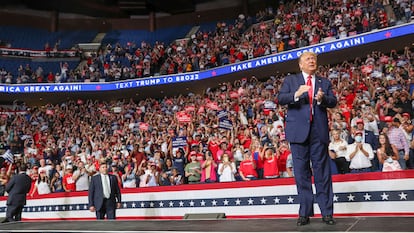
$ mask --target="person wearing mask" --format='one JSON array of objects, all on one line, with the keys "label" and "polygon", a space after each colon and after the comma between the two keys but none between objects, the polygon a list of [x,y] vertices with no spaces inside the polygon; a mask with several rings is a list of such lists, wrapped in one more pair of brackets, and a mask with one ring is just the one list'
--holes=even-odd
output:
[{"label": "person wearing mask", "polygon": [[316,190],[316,202],[318,203],[321,213],[323,223],[333,226],[336,222],[333,217],[333,194],[330,164],[330,158],[328,154],[329,133],[327,108],[334,108],[337,104],[337,100],[333,92],[331,83],[328,79],[315,75],[318,68],[317,61],[317,54],[310,52],[304,52],[299,57],[299,66],[301,73],[290,75],[284,79],[277,98],[280,105],[286,105],[287,107],[285,134],[286,140],[290,143],[295,173],[295,178],[300,206],[299,211],[299,217],[297,221],[298,226],[306,225],[310,223],[310,217],[314,216],[314,197],[312,185],[312,176],[313,174]]},{"label": "person wearing mask", "polygon": [[[362,133],[362,138],[363,142],[370,144],[373,151],[375,152],[378,147],[378,138],[373,132],[366,129],[365,128],[365,124],[363,119],[357,119],[356,122],[356,127],[353,132],[357,131],[361,131]],[[372,161],[372,171],[380,171],[379,163],[378,159],[374,156],[374,158]],[[348,144],[352,144],[354,141],[354,135],[350,135],[352,136],[348,138]]]},{"label": "person wearing mask", "polygon": [[356,131],[355,133],[354,140],[355,138],[354,143],[348,145],[346,154],[346,158],[350,163],[350,171],[351,173],[355,173],[370,172],[371,170],[372,165],[371,161],[374,157],[374,154],[372,148],[370,144],[364,142],[362,137],[363,133],[362,131]]}]

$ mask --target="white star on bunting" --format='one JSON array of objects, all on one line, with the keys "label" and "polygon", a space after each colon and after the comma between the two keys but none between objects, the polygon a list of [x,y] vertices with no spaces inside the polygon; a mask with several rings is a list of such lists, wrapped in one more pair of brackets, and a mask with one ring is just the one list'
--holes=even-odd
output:
[{"label": "white star on bunting", "polygon": [[381,194],[382,200],[388,200],[389,196],[389,195],[384,192],[383,192],[382,196]]},{"label": "white star on bunting", "polygon": [[239,199],[238,199],[235,201],[236,205],[240,205],[241,204],[241,200]]},{"label": "white star on bunting", "polygon": [[254,204],[254,200],[250,198],[248,200],[248,205],[253,205]]},{"label": "white star on bunting", "polygon": [[400,196],[400,200],[407,200],[407,195],[409,195],[403,192],[399,193],[401,194],[397,194]]},{"label": "white star on bunting", "polygon": [[347,197],[348,199],[348,201],[354,201],[355,197],[355,196],[350,193]]},{"label": "white star on bunting", "polygon": [[368,193],[367,192],[364,196],[364,198],[367,202],[367,200],[371,200],[371,195]]}]

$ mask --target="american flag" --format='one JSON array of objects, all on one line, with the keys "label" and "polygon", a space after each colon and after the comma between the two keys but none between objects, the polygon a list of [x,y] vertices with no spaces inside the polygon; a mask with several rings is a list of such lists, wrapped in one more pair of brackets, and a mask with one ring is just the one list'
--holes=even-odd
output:
[{"label": "american flag", "polygon": [[10,150],[7,150],[2,156],[4,159],[10,163],[13,163],[14,159],[14,157],[13,152],[12,154]]}]

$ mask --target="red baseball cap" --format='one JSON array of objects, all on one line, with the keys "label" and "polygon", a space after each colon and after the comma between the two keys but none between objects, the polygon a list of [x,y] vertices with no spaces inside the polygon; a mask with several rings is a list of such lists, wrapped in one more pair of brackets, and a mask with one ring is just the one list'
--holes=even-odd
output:
[{"label": "red baseball cap", "polygon": [[392,122],[393,121],[393,117],[391,116],[385,116],[384,121],[387,122]]}]

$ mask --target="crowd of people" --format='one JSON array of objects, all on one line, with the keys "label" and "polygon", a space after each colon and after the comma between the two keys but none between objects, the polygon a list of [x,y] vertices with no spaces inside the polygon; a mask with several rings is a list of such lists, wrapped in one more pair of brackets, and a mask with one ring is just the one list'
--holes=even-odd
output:
[{"label": "crowd of people", "polygon": [[[243,181],[286,177],[293,177],[295,173],[290,151],[290,146],[285,139],[284,126],[286,108],[278,103],[277,96],[285,75],[280,73],[265,80],[258,79],[254,76],[223,84],[216,88],[206,90],[204,94],[183,95],[158,99],[104,101],[94,100],[70,100],[57,105],[48,104],[44,106],[30,107],[20,104],[1,107],[0,130],[0,152],[4,161],[0,173],[0,194],[5,195],[1,190],[13,174],[17,174],[20,164],[25,164],[32,179],[31,196],[55,192],[87,191],[91,177],[99,170],[99,163],[108,163],[109,172],[115,175],[121,188],[127,188],[219,182]],[[329,111],[330,142],[329,151],[332,173],[337,174],[414,169],[413,115],[414,59],[412,48],[407,47],[402,51],[391,51],[387,54],[375,51],[362,58],[331,65],[319,66],[318,75],[331,79],[338,105]]]},{"label": "crowd of people", "polygon": [[268,8],[259,12],[253,17],[241,15],[235,20],[234,24],[218,23],[215,31],[199,31],[188,40],[182,40],[179,44],[173,43],[169,45],[159,42],[152,44],[143,41],[139,44],[133,41],[129,42],[125,45],[119,44],[105,45],[95,54],[86,58],[86,61],[81,63],[80,68],[76,67],[60,66],[60,72],[51,73],[40,68],[27,66],[24,69],[25,78],[14,77],[10,71],[4,70],[0,72],[0,83],[53,82],[113,81],[146,77],[156,75],[163,75],[199,71],[236,62],[281,52],[334,39],[343,38],[350,36],[411,21],[414,4],[407,0],[402,1],[329,1],[321,2],[314,6],[310,5],[305,1],[292,1],[281,4],[278,9]]}]

